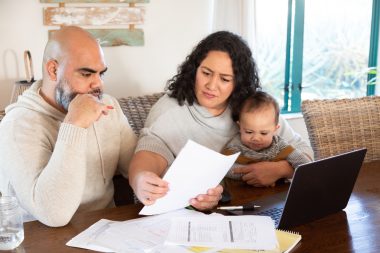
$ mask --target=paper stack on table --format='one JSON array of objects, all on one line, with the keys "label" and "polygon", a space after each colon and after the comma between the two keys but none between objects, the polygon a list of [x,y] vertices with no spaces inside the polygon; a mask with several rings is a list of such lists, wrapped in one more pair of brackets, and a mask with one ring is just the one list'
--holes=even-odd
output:
[{"label": "paper stack on table", "polygon": [[[81,233],[70,240],[66,245],[68,246],[94,250],[102,252],[168,252],[172,249],[175,252],[190,252],[182,247],[164,247],[164,243],[170,226],[171,217],[183,217],[204,216],[205,214],[195,211],[186,209],[182,209],[177,211],[167,213],[160,215],[152,216],[119,222],[102,219],[97,222]],[[151,251],[156,248],[158,250]]]},{"label": "paper stack on table", "polygon": [[275,232],[274,222],[270,217],[266,216],[244,215],[246,216],[213,216],[181,217],[173,218],[165,244],[174,245],[193,246],[210,247],[218,249],[237,249],[260,250],[275,250],[279,247]]},{"label": "paper stack on table", "polygon": [[[165,253],[218,252],[226,248],[234,249],[267,250],[272,250],[269,252],[278,252],[278,246],[277,239],[275,235],[274,222],[269,217],[263,216],[224,216],[220,214],[216,214],[206,215],[200,212],[184,209],[178,211],[131,220],[120,222],[102,219],[69,241],[66,245],[68,246],[94,250],[102,252],[137,253],[144,253],[148,252],[155,253]],[[199,246],[210,248],[199,251]],[[197,246],[197,251],[196,248],[190,246]]]}]

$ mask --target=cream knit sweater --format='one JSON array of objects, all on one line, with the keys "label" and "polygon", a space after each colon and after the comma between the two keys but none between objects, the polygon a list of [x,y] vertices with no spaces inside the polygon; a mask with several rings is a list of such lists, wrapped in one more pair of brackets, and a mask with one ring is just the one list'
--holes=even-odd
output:
[{"label": "cream knit sweater", "polygon": [[3,194],[15,193],[24,211],[48,226],[62,226],[68,223],[76,211],[83,210],[95,210],[114,205],[113,200],[114,189],[112,179],[117,169],[125,176],[127,176],[127,170],[136,142],[136,138],[116,99],[106,95],[102,98],[104,103],[111,105],[116,109],[110,111],[108,115],[103,116],[89,128],[85,129],[63,122],[65,115],[46,103],[38,93],[42,81],[38,81],[19,98],[17,103],[11,105],[6,108],[6,115],[0,125],[0,189]]}]

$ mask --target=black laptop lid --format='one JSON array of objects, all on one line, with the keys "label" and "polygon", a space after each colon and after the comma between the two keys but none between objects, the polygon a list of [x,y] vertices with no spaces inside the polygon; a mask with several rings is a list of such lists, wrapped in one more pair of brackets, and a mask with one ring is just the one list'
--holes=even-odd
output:
[{"label": "black laptop lid", "polygon": [[315,220],[344,209],[347,205],[367,150],[365,148],[353,151],[331,157],[302,165],[296,168],[292,183],[289,189],[284,208],[278,227],[284,229],[289,228]]}]

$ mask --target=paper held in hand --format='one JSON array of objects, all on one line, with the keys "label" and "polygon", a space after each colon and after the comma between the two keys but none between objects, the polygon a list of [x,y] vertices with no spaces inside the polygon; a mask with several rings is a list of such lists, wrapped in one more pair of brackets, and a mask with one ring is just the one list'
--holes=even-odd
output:
[{"label": "paper held in hand", "polygon": [[228,156],[223,155],[196,143],[190,140],[186,144],[180,152],[172,164],[163,178],[165,181],[169,182],[169,192],[163,197],[159,199],[152,205],[146,206],[140,211],[139,215],[150,215],[163,213],[183,208],[189,205],[189,200],[200,194],[206,194],[207,190],[218,185],[231,167],[240,153]]}]

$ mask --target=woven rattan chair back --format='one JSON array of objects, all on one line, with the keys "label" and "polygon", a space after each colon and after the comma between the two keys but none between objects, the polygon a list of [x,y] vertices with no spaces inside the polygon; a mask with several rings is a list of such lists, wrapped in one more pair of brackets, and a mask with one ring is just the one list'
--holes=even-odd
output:
[{"label": "woven rattan chair back", "polygon": [[[137,136],[139,136],[141,130],[144,126],[145,122],[151,108],[165,93],[161,92],[162,93],[157,93],[148,95],[132,97],[120,98],[118,100],[119,103],[123,112],[126,116],[130,125]],[[130,188],[133,195],[134,204],[140,202],[136,196]],[[124,200],[125,196],[123,196],[119,202],[125,204],[129,201]],[[120,195],[118,189],[115,189],[115,196]],[[126,180],[118,183],[121,184],[127,184]]]},{"label": "woven rattan chair back", "polygon": [[141,130],[144,126],[145,121],[148,115],[151,107],[166,93],[162,92],[143,96],[130,97],[122,98],[118,99],[120,105],[130,124],[136,135],[139,135]]},{"label": "woven rattan chair back", "polygon": [[364,147],[368,148],[364,163],[376,160],[380,160],[380,96],[370,96],[368,97],[351,99],[319,100],[305,100],[302,104],[302,111],[309,136],[311,145],[314,151],[316,160],[340,153]]}]

